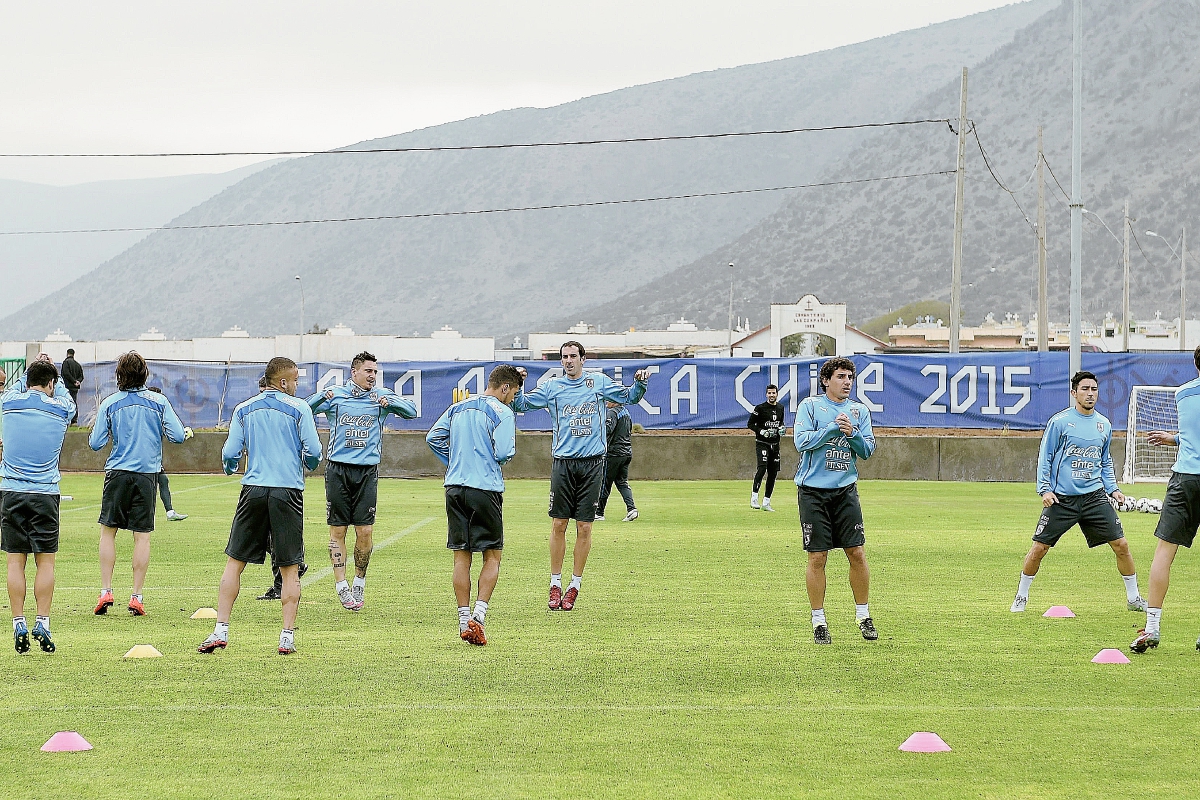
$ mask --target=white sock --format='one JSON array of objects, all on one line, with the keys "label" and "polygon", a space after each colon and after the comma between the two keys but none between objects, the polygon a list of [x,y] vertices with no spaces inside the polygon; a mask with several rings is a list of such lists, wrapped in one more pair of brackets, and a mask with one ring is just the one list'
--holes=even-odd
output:
[{"label": "white sock", "polygon": [[759,498],[759,496],[758,492],[752,492],[752,502],[757,502]]},{"label": "white sock", "polygon": [[870,617],[867,603],[862,604],[856,604],[856,609],[855,613],[856,623]]},{"label": "white sock", "polygon": [[111,587],[107,587],[109,588],[102,588],[102,593],[106,593],[110,594],[114,593]]},{"label": "white sock", "polygon": [[345,590],[349,589],[349,585],[348,581],[344,580],[335,583],[335,592],[340,593]]},{"label": "white sock", "polygon": [[814,629],[819,626],[826,625],[826,621],[824,609],[812,609],[812,624]]},{"label": "white sock", "polygon": [[365,577],[361,577],[355,576],[353,580],[353,586],[363,588],[365,588]]},{"label": "white sock", "polygon": [[1127,594],[1127,600],[1131,602],[1137,599],[1140,595],[1137,583],[1137,576],[1135,574],[1128,576],[1122,576]]},{"label": "white sock", "polygon": [[27,625],[25,615],[13,617],[13,628],[15,633],[19,625]]},{"label": "white sock", "polygon": [[562,578],[561,573],[557,574],[551,574],[550,580],[550,584],[553,588],[555,586],[561,589],[562,585]]},{"label": "white sock", "polygon": [[142,602],[143,599],[141,594],[134,594],[130,596],[132,599],[136,599],[138,602]]},{"label": "white sock", "polygon": [[1030,588],[1035,576],[1031,575],[1027,575],[1022,572],[1020,578],[1017,594],[1019,596],[1028,598]]},{"label": "white sock", "polygon": [[35,625],[40,624],[48,633],[50,630],[50,621],[48,616],[40,616],[36,616]]},{"label": "white sock", "polygon": [[467,630],[468,624],[471,617],[471,610],[469,606],[458,607],[460,633]]},{"label": "white sock", "polygon": [[1147,616],[1145,629],[1147,633],[1156,634],[1160,634],[1160,625],[1162,612],[1162,608],[1147,608]]},{"label": "white sock", "polygon": [[475,621],[482,625],[485,621],[485,618],[488,607],[488,603],[477,599],[474,608],[473,617]]},{"label": "white sock", "polygon": [[282,629],[279,642],[281,647],[294,648],[294,630]]},{"label": "white sock", "polygon": [[229,622],[217,622],[215,625],[213,635],[217,637],[219,640],[228,641]]},{"label": "white sock", "polygon": [[581,576],[576,575],[572,575],[572,578],[570,582],[569,587],[574,589],[579,592],[581,588]]}]

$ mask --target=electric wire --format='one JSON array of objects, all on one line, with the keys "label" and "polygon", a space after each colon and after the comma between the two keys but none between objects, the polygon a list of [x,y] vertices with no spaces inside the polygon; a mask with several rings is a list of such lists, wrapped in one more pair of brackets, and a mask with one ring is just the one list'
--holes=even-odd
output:
[{"label": "electric wire", "polygon": [[1035,236],[1037,235],[1037,225],[1031,221],[1016,197],[1015,192],[1004,183],[996,173],[983,146],[975,125],[972,120],[969,133],[973,135],[986,167],[997,185],[1011,198]]}]

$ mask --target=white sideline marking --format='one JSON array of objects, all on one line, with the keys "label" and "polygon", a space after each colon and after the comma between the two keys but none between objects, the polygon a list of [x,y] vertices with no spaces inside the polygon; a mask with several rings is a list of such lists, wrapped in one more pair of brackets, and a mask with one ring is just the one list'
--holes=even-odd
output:
[{"label": "white sideline marking", "polygon": [[[433,521],[436,517],[430,516],[390,536],[374,545],[374,552],[383,549]],[[333,567],[330,565],[314,572],[309,572],[301,581],[302,588],[333,574]]]},{"label": "white sideline marking", "polygon": [[[1022,713],[1029,712],[1198,712],[1200,707],[1144,706],[996,706],[838,705],[691,705],[669,704],[628,705],[606,704],[585,705],[577,704],[544,704],[528,705],[475,703],[467,704],[446,703],[374,704],[354,703],[354,709],[389,712],[418,711],[453,712],[457,711],[530,712],[663,712],[686,711],[724,713],[735,712],[755,713],[770,712],[857,712],[946,711],[959,712],[982,711]],[[137,712],[200,712],[223,711],[293,713],[293,707],[272,705],[187,704],[183,705],[99,705],[25,706],[10,708],[10,713],[76,712],[81,711]],[[321,713],[345,711],[346,704],[321,705],[305,703],[302,709]]]},{"label": "white sideline marking", "polygon": [[[223,482],[204,485],[176,491],[172,489],[172,496],[185,493],[221,486],[229,485],[229,482]],[[90,505],[61,509],[60,513],[68,513],[85,510],[101,508],[101,504],[94,504]]]}]

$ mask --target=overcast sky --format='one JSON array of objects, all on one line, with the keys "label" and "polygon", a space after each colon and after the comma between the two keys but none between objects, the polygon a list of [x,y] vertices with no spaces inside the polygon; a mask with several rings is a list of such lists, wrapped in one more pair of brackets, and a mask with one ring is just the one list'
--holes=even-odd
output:
[{"label": "overcast sky", "polygon": [[[339,2],[212,0],[203,3],[93,2],[21,3],[0,1],[0,152],[112,152],[250,149],[323,149],[519,106],[549,106],[605,91],[716,68],[766,61],[833,48],[1006,5],[1008,0],[714,0],[502,0]],[[256,159],[66,160],[0,158],[0,177],[66,185],[96,179],[223,171]]]}]

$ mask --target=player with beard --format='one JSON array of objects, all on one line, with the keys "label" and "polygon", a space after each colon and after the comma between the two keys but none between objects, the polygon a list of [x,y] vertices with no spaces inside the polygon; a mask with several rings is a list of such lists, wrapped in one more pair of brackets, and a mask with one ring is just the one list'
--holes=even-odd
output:
[{"label": "player with beard", "polygon": [[[771,498],[781,461],[779,448],[781,437],[786,434],[785,412],[783,406],[777,402],[778,390],[776,384],[769,384],[765,390],[766,401],[754,407],[746,426],[755,433],[755,447],[757,468],[752,487],[751,508],[772,512]],[[765,490],[760,506],[759,491],[765,475],[766,481]]]}]

